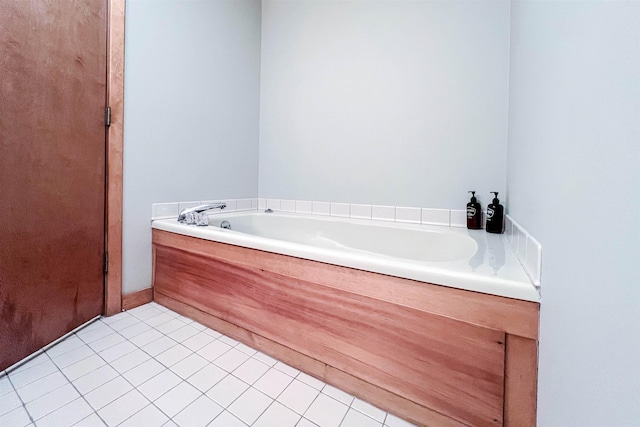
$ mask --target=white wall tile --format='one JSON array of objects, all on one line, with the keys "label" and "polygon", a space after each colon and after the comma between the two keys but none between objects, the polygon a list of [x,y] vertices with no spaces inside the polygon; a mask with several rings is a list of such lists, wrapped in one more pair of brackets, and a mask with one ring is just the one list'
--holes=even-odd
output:
[{"label": "white wall tile", "polygon": [[251,205],[254,210],[259,208],[259,199],[255,198],[253,199],[251,199]]},{"label": "white wall tile", "polygon": [[395,221],[395,207],[391,206],[386,206],[372,205],[372,219],[378,220]]},{"label": "white wall tile", "polygon": [[260,210],[264,210],[267,208],[266,205],[266,199],[264,198],[259,198],[258,201],[258,209]]},{"label": "white wall tile", "polygon": [[371,205],[351,204],[350,211],[350,215],[352,218],[371,219],[372,209]]},{"label": "white wall tile", "polygon": [[451,210],[450,213],[450,226],[455,227],[466,227],[466,210]]},{"label": "white wall tile", "polygon": [[179,203],[153,203],[152,206],[152,219],[171,218],[178,216]]},{"label": "white wall tile", "polygon": [[516,253],[516,255],[523,265],[526,260],[526,249],[527,249],[526,245],[527,233],[518,225],[516,225],[517,232],[518,236],[518,243]]},{"label": "white wall tile", "polygon": [[349,217],[350,213],[350,205],[345,203],[331,203],[330,206],[330,212],[331,216],[342,217]]},{"label": "white wall tile", "polygon": [[412,207],[396,207],[395,214],[395,220],[399,222],[414,223],[421,223],[421,209]]},{"label": "white wall tile", "polygon": [[271,209],[275,211],[279,211],[281,207],[281,200],[279,199],[266,199],[266,209]]},{"label": "white wall tile", "polygon": [[296,201],[294,200],[281,200],[281,203],[280,210],[284,212],[296,212]]},{"label": "white wall tile", "polygon": [[179,205],[179,210],[180,212],[185,209],[195,207],[200,205],[203,203],[200,201],[190,201],[186,202],[180,202]]},{"label": "white wall tile", "polygon": [[526,244],[527,248],[526,253],[526,261],[524,264],[526,269],[535,285],[540,286],[541,261],[541,246],[532,236],[528,235]]},{"label": "white wall tile", "polygon": [[298,200],[294,203],[296,203],[296,212],[299,213],[311,214],[313,211],[313,205],[311,201],[298,201]]},{"label": "white wall tile", "polygon": [[251,210],[252,208],[252,201],[255,199],[237,199],[236,204],[236,208],[238,211]]},{"label": "white wall tile", "polygon": [[331,213],[331,204],[327,202],[314,202],[316,201],[312,202],[312,213],[315,215],[330,215]]},{"label": "white wall tile", "polygon": [[446,209],[435,209],[423,208],[421,214],[422,214],[421,221],[424,224],[438,225],[445,226],[450,226],[450,210]]}]

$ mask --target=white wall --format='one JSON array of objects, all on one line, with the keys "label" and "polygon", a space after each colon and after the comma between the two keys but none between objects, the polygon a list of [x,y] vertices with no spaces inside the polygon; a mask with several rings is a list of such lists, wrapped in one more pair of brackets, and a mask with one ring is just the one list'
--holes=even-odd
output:
[{"label": "white wall", "polygon": [[512,2],[509,144],[508,149],[508,212],[542,243],[543,255],[538,414],[540,426],[640,425],[640,2],[634,1],[521,1]]},{"label": "white wall", "polygon": [[506,184],[506,158],[509,34],[509,1],[307,1],[263,0],[259,197],[465,209],[467,190],[477,190],[484,206],[489,200],[489,190],[504,191]]},{"label": "white wall", "polygon": [[253,197],[257,194],[261,6],[259,0],[195,1],[188,0],[154,1],[128,0],[126,5],[125,86],[123,294],[151,286],[151,237],[150,226],[151,206],[153,202]]}]

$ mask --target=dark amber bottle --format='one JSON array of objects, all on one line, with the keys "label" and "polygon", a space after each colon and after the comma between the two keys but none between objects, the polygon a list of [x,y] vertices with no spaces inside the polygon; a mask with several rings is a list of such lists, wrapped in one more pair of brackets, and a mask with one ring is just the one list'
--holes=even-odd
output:
[{"label": "dark amber bottle", "polygon": [[475,191],[469,191],[472,195],[470,202],[466,204],[467,210],[467,229],[482,229],[481,217],[482,219],[482,212],[480,204],[477,200],[475,196]]},{"label": "dark amber bottle", "polygon": [[504,207],[499,202],[498,196],[498,192],[492,192],[495,196],[492,201],[492,203],[488,205],[487,210],[486,231],[490,233],[495,233],[499,234],[504,232]]}]

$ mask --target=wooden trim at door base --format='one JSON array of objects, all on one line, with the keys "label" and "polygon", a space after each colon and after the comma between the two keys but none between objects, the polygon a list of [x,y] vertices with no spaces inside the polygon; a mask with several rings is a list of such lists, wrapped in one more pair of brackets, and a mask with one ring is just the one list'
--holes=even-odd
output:
[{"label": "wooden trim at door base", "polygon": [[108,316],[119,313],[122,308],[122,223],[123,201],[123,142],[124,100],[124,43],[125,21],[125,0],[108,0],[107,71],[107,106],[111,106],[111,124],[107,129],[106,166],[106,238],[105,247],[108,254],[108,267],[105,279],[105,291],[104,314]]},{"label": "wooden trim at door base", "polygon": [[129,310],[134,308],[148,303],[153,301],[153,288],[151,287],[139,291],[124,295],[122,299],[122,310]]}]

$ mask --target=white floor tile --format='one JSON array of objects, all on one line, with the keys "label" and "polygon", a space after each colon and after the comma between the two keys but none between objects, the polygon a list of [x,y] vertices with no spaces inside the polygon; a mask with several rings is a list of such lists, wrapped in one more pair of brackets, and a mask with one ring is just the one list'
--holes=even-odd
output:
[{"label": "white floor tile", "polygon": [[98,353],[103,359],[110,363],[136,350],[137,348],[135,345],[128,341],[123,338],[123,342],[121,342],[102,351]]},{"label": "white floor tile", "polygon": [[277,401],[283,404],[289,408],[302,415],[316,398],[320,392],[316,389],[296,379],[278,396]]},{"label": "white floor tile", "polygon": [[295,378],[302,382],[318,390],[322,390],[325,385],[326,384],[322,381],[303,372],[299,372],[301,373]]},{"label": "white floor tile", "polygon": [[100,320],[104,323],[108,325],[112,325],[111,324],[127,318],[132,318],[131,313],[130,315],[128,311],[124,311],[117,314],[111,316],[105,317],[107,316],[102,316]]},{"label": "white floor tile", "polygon": [[118,372],[108,365],[104,365],[96,370],[73,381],[73,385],[77,388],[80,393],[86,394],[105,384],[118,376]]},{"label": "white floor tile", "polygon": [[123,422],[120,426],[125,427],[158,427],[163,426],[170,419],[156,407],[152,404],[150,404]]},{"label": "white floor tile", "polygon": [[[175,320],[175,317],[167,312],[164,312],[146,320],[145,323],[155,328],[158,328],[159,326],[171,321]],[[167,332],[162,331],[166,334]]]},{"label": "white floor tile", "polygon": [[274,368],[272,368],[264,374],[253,386],[274,399],[293,381],[292,377]]},{"label": "white floor tile", "polygon": [[25,405],[27,410],[34,420],[37,420],[62,407],[76,399],[80,396],[72,385],[68,384],[49,393]]},{"label": "white floor tile", "polygon": [[352,408],[350,408],[340,426],[343,427],[382,427],[382,423],[375,420]]},{"label": "white floor tile", "polygon": [[151,358],[148,354],[138,349],[111,362],[110,361],[110,365],[119,372],[123,373],[143,363]]},{"label": "white floor tile", "polygon": [[144,321],[151,318],[156,316],[164,312],[152,306],[144,305],[127,311],[135,317],[139,319]]},{"label": "white floor tile", "polygon": [[228,411],[224,411],[210,423],[208,427],[246,427],[247,425],[232,414]]},{"label": "white floor tile", "polygon": [[71,426],[82,420],[94,412],[84,399],[80,398],[77,399],[51,413],[48,415],[37,421],[37,427],[50,427]]},{"label": "white floor tile", "polygon": [[355,397],[337,388],[327,384],[322,390],[322,394],[323,393],[349,406],[350,406]]},{"label": "white floor tile", "polygon": [[172,418],[200,396],[200,391],[186,382],[182,382],[175,387],[156,400],[154,403],[160,410]]},{"label": "white floor tile", "polygon": [[149,404],[149,402],[141,393],[136,390],[131,390],[131,391],[117,399],[98,411],[98,415],[105,421],[108,426],[116,426],[136,413]]},{"label": "white floor tile", "polygon": [[179,425],[184,426],[194,427],[205,426],[208,424],[222,412],[223,408],[212,400],[205,396],[201,396],[185,408],[172,419]]},{"label": "white floor tile", "polygon": [[146,324],[142,322],[139,323],[123,330],[118,332],[127,339],[130,339],[144,332],[146,332],[152,329],[151,327]]},{"label": "white floor tile", "polygon": [[231,347],[235,347],[235,346],[240,343],[236,340],[230,337],[223,335],[222,334],[219,338],[219,340],[231,346]]},{"label": "white floor tile", "polygon": [[152,356],[156,356],[169,349],[177,345],[177,342],[166,336],[163,336],[158,339],[151,342],[141,347],[141,349]]},{"label": "white floor tile", "polygon": [[154,359],[151,359],[128,371],[123,374],[124,378],[132,384],[137,387],[162,372],[166,369],[163,365]]},{"label": "white floor tile", "polygon": [[316,424],[306,419],[307,418],[303,418],[297,423],[296,427],[318,427]]},{"label": "white floor tile", "polygon": [[[24,407],[20,406],[0,416],[0,426],[15,427],[24,427],[31,424],[31,420],[29,416]],[[0,407],[3,405],[0,403]]]},{"label": "white floor tile", "polygon": [[226,409],[247,424],[252,425],[266,409],[270,406],[273,401],[270,397],[253,388],[249,388]]},{"label": "white floor tile", "polygon": [[4,375],[0,377],[0,397],[7,393],[14,390],[12,385],[9,380],[9,377],[6,375]]},{"label": "white floor tile", "polygon": [[69,383],[65,376],[59,371],[57,371],[45,377],[31,383],[17,390],[20,397],[24,403],[30,402]]},{"label": "white floor tile", "polygon": [[245,382],[250,385],[254,383],[265,373],[270,369],[269,366],[263,363],[256,359],[250,358],[232,372],[234,375]]},{"label": "white floor tile", "polygon": [[30,383],[40,379],[57,371],[58,369],[56,365],[50,360],[46,354],[44,356],[47,360],[23,370],[9,372],[9,377],[15,388],[20,388]]},{"label": "white floor tile", "polygon": [[284,427],[295,427],[301,416],[290,409],[281,404],[276,401],[260,416],[252,426],[253,427],[271,427],[275,426]]},{"label": "white floor tile", "polygon": [[149,400],[154,401],[171,389],[181,382],[181,378],[169,370],[166,370],[137,387],[138,390],[146,396]]},{"label": "white floor tile", "polygon": [[29,369],[37,365],[41,364],[45,362],[50,361],[50,359],[46,353],[40,351],[35,354],[31,356],[27,361],[22,363],[18,366],[12,369],[9,373],[11,374],[15,374],[24,370]]},{"label": "white floor tile", "polygon": [[226,376],[227,372],[213,364],[209,363],[209,364],[189,377],[187,381],[202,392],[205,393]]},{"label": "white floor tile", "polygon": [[54,358],[82,346],[87,345],[74,334],[45,351],[50,356],[48,357]]},{"label": "white floor tile", "polygon": [[127,317],[122,317],[115,321],[106,323],[114,330],[119,332],[129,327],[139,323],[139,320],[130,315],[125,316]]},{"label": "white floor tile", "polygon": [[207,328],[202,331],[208,334],[217,339],[218,337],[219,339],[222,335],[221,333],[212,329],[208,328]]},{"label": "white floor tile", "polygon": [[392,427],[415,427],[415,425],[396,416],[392,414],[388,413],[385,420],[385,426]]},{"label": "white floor tile", "polygon": [[219,357],[231,349],[232,347],[218,340],[216,340],[200,349],[196,353],[200,355],[209,361],[212,362]]},{"label": "white floor tile", "polygon": [[349,408],[345,405],[323,394],[319,394],[315,401],[311,405],[304,415],[304,417],[317,424],[323,427],[336,427],[340,425]]},{"label": "white floor tile", "polygon": [[99,321],[96,321],[91,325],[77,332],[76,335],[83,341],[88,344],[95,341],[114,333],[114,330],[107,325]]},{"label": "white floor tile", "polygon": [[178,342],[182,342],[192,337],[200,332],[199,330],[190,325],[187,325],[183,327],[167,334],[171,338]]},{"label": "white floor tile", "polygon": [[296,377],[300,372],[300,371],[282,362],[278,361],[274,366],[274,368],[279,370],[283,372],[292,377]]},{"label": "white floor tile", "polygon": [[117,344],[121,343],[126,340],[123,336],[118,333],[112,331],[112,333],[92,342],[88,344],[97,354],[107,349],[112,347]]},{"label": "white floor tile", "polygon": [[181,344],[178,344],[161,353],[154,358],[165,366],[169,367],[177,363],[193,353],[191,352],[193,351]]},{"label": "white floor tile", "polygon": [[225,408],[229,405],[245,391],[248,389],[248,385],[232,375],[229,375],[220,381],[206,393],[207,396]]},{"label": "white floor tile", "polygon": [[380,422],[381,423],[385,421],[386,412],[376,407],[371,404],[356,398],[351,405],[351,407],[368,416]]},{"label": "white floor tile", "polygon": [[65,368],[62,369],[62,372],[66,375],[69,380],[73,381],[87,374],[92,372],[100,367],[105,365],[107,363],[97,355],[93,355]]},{"label": "white floor tile", "polygon": [[52,358],[53,362],[61,369],[71,365],[80,361],[88,357],[96,354],[94,350],[87,345],[83,343],[83,345],[78,347],[72,351],[66,352],[62,354]]},{"label": "white floor tile", "polygon": [[257,359],[271,367],[273,367],[278,361],[270,356],[267,355],[261,352],[257,352],[256,354],[252,356],[252,357]]},{"label": "white floor tile", "polygon": [[136,335],[134,337],[128,338],[131,342],[139,347],[142,347],[164,336],[162,333],[152,328],[146,331]]},{"label": "white floor tile", "polygon": [[166,314],[166,316],[170,318],[166,321],[154,327],[159,331],[164,334],[168,334],[187,325],[185,323]]},{"label": "white floor tile", "polygon": [[171,367],[171,371],[175,373],[182,378],[185,379],[189,378],[190,376],[204,367],[210,363],[207,360],[195,353],[193,353]]},{"label": "white floor tile", "polygon": [[218,358],[212,362],[228,372],[232,372],[234,370],[246,361],[249,357],[249,356],[234,348],[232,348]]},{"label": "white floor tile", "polygon": [[23,405],[18,395],[15,391],[11,391],[5,394],[0,400],[0,416],[8,413]]},{"label": "white floor tile", "polygon": [[80,427],[104,427],[105,425],[104,423],[96,413],[92,413],[92,414],[75,424],[75,426]]},{"label": "white floor tile", "polygon": [[191,324],[191,326],[192,326],[200,331],[203,331],[208,328],[204,325],[195,321],[194,320]]},{"label": "white floor tile", "polygon": [[256,350],[249,346],[243,343],[239,343],[234,347],[237,349],[250,356],[253,356],[257,354],[257,350]]},{"label": "white floor tile", "polygon": [[109,404],[133,389],[133,386],[123,378],[119,376],[88,393],[84,397],[95,410],[98,410]]},{"label": "white floor tile", "polygon": [[193,351],[196,351],[200,349],[209,344],[215,340],[212,336],[204,332],[198,332],[198,333],[187,339],[182,342],[183,345]]}]

